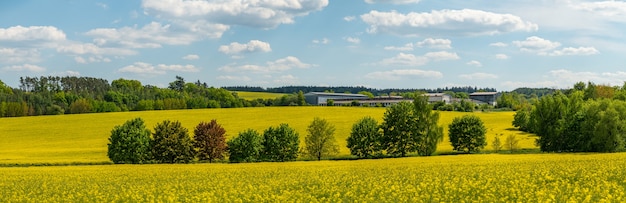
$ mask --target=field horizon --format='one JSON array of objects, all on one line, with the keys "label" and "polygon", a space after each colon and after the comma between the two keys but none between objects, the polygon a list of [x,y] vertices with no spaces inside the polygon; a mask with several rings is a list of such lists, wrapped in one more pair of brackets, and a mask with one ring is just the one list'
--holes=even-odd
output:
[{"label": "field horizon", "polygon": [[[105,163],[110,162],[106,154],[108,139],[114,126],[122,124],[126,121],[138,117],[145,120],[147,128],[152,131],[156,124],[164,120],[179,120],[184,127],[188,129],[191,137],[196,125],[203,121],[208,121],[215,119],[227,130],[227,140],[248,128],[262,132],[270,126],[276,126],[282,123],[287,123],[299,133],[302,147],[306,133],[306,128],[315,117],[326,119],[336,127],[335,137],[340,147],[340,152],[337,156],[349,156],[349,151],[346,145],[346,139],[349,135],[352,125],[362,117],[370,116],[381,122],[386,108],[342,107],[327,107],[309,106],[307,107],[274,107],[188,110],[146,111],[84,114],[75,114],[52,116],[40,116],[9,118],[0,118],[0,137],[3,141],[0,145],[0,164],[4,165],[17,164],[74,164]],[[517,136],[520,141],[520,147],[526,149],[536,149],[533,135],[514,130],[511,124],[514,112],[475,112],[471,113],[457,112],[441,112],[439,124],[444,126],[444,141],[438,145],[437,153],[448,153],[453,151],[447,136],[447,126],[453,118],[467,114],[475,114],[481,118],[487,128],[487,145],[484,150],[491,150],[491,142],[496,134],[508,135],[513,134]]]}]

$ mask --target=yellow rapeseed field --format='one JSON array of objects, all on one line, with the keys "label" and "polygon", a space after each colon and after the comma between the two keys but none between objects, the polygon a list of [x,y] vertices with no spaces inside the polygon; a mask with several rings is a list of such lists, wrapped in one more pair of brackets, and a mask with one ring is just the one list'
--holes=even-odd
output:
[{"label": "yellow rapeseed field", "polygon": [[[335,135],[340,147],[340,155],[348,155],[349,151],[346,145],[346,139],[349,135],[352,126],[356,121],[365,116],[370,116],[381,122],[386,108],[344,107],[264,107],[257,108],[213,109],[187,110],[127,112],[70,115],[25,117],[15,118],[0,118],[0,164],[65,163],[82,163],[105,162],[110,161],[106,155],[108,138],[113,127],[135,117],[140,117],[144,119],[148,128],[152,129],[157,123],[166,119],[178,120],[192,133],[196,125],[202,121],[209,121],[215,118],[227,131],[227,136],[231,137],[248,128],[257,129],[260,133],[271,126],[276,126],[281,123],[287,123],[300,133],[302,145],[306,134],[306,129],[315,116],[326,119],[336,127]],[[513,112],[492,112],[488,113],[474,112],[484,121],[487,128],[488,145],[485,150],[491,150],[491,142],[495,134],[517,134],[522,148],[535,148],[533,136],[512,130],[511,122],[513,118]],[[441,112],[440,124],[444,126],[445,140],[438,147],[438,152],[447,152],[453,150],[447,138],[447,126],[453,118],[467,114],[459,112]]]},{"label": "yellow rapeseed field", "polygon": [[506,155],[498,154],[419,157],[372,160],[234,164],[141,165],[62,166],[54,167],[0,168],[0,202],[577,202],[626,202],[626,153],[607,154],[538,154]]},{"label": "yellow rapeseed field", "polygon": [[261,99],[275,99],[283,96],[288,94],[275,93],[261,92],[254,92],[238,91],[234,91],[237,93],[238,97],[248,100]]}]

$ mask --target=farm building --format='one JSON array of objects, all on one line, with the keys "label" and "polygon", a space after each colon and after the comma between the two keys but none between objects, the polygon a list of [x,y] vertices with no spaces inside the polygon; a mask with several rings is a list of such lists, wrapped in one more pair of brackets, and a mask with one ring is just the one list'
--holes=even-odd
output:
[{"label": "farm building", "polygon": [[450,103],[452,103],[452,98],[450,95],[443,93],[427,93],[423,95],[427,97],[428,97],[428,102],[430,103],[443,102],[447,104]]},{"label": "farm building", "polygon": [[480,101],[486,103],[490,105],[495,106],[497,105],[497,99],[498,93],[496,92],[474,92],[469,95],[470,99]]},{"label": "farm building", "polygon": [[343,100],[357,100],[368,99],[368,96],[360,94],[355,94],[337,93],[315,92],[311,92],[304,94],[306,102],[311,105],[319,105],[324,106],[326,105],[328,100],[334,100],[332,101]]},{"label": "farm building", "polygon": [[380,96],[378,97],[362,99],[342,99],[334,100],[334,105],[337,106],[343,106],[350,105],[354,106],[357,102],[359,106],[365,106],[363,105],[372,106],[378,106],[387,107],[398,103],[404,101],[412,102],[414,100],[412,99],[407,99],[400,96]]}]

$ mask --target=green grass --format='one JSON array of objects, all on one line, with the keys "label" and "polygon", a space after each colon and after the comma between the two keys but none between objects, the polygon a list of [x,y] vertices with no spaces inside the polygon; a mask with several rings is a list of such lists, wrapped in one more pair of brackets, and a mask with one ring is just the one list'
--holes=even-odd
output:
[{"label": "green grass", "polygon": [[287,94],[276,93],[260,92],[251,92],[239,91],[235,91],[239,97],[247,100],[264,99],[273,99],[281,97]]},{"label": "green grass", "polygon": [[[108,138],[113,127],[135,117],[140,117],[144,119],[148,128],[152,130],[156,123],[166,119],[173,120],[179,120],[192,134],[195,127],[199,122],[215,119],[226,129],[228,137],[236,135],[241,131],[250,128],[261,132],[271,126],[276,126],[281,123],[287,123],[298,131],[303,145],[307,127],[314,117],[324,118],[335,125],[336,129],[335,135],[340,147],[340,156],[348,155],[349,151],[345,146],[352,126],[356,121],[365,116],[370,116],[381,121],[386,108],[340,107],[265,107],[258,108],[212,109],[159,111],[126,112],[49,116],[42,116],[11,118],[0,118],[0,165],[16,164],[71,163],[96,163],[110,161],[106,155]],[[475,112],[484,121],[487,128],[488,145],[484,150],[491,150],[490,144],[495,133],[512,134],[517,134],[521,141],[519,145],[523,148],[534,148],[534,137],[517,131],[512,131],[511,122],[513,118],[513,112],[493,112],[489,113]],[[451,152],[452,148],[447,138],[447,126],[454,117],[461,116],[467,113],[455,112],[441,112],[440,124],[444,126],[445,139],[438,147],[438,153]]]}]

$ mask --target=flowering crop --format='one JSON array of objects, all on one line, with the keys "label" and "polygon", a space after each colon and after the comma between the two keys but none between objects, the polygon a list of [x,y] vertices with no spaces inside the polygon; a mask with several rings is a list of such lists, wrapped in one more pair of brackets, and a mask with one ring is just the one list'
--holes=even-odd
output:
[{"label": "flowering crop", "polygon": [[331,202],[626,202],[626,153],[610,154],[572,154],[472,155],[421,157],[371,160],[234,164],[147,165],[63,166],[59,167],[0,168],[0,202],[109,202],[113,201],[134,202]]}]

